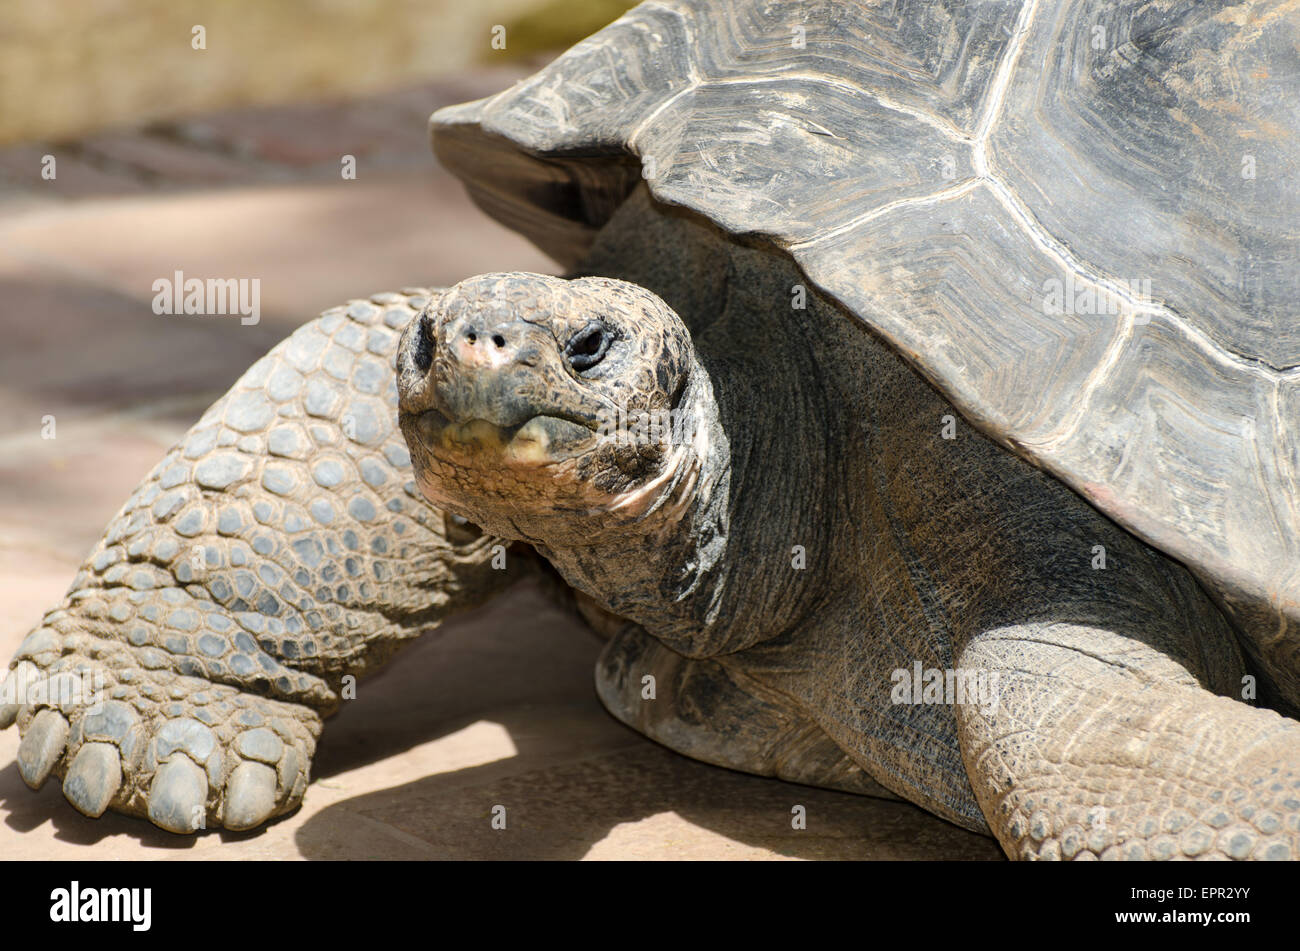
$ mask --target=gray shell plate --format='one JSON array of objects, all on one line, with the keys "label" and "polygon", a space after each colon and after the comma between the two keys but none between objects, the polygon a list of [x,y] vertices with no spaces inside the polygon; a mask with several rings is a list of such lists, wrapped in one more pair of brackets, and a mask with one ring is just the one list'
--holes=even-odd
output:
[{"label": "gray shell plate", "polygon": [[1102,511],[1200,572],[1274,669],[1300,678],[1300,127],[1300,20],[1295,2],[1051,0],[927,0],[867,3],[672,0],[642,4],[529,79],[489,99],[443,110],[433,116],[434,149],[484,209],[566,264],[577,262],[599,228],[643,175],[658,201],[694,211],[744,240],[767,243],[792,254],[810,281],[883,336],[985,433],[1070,484]]}]

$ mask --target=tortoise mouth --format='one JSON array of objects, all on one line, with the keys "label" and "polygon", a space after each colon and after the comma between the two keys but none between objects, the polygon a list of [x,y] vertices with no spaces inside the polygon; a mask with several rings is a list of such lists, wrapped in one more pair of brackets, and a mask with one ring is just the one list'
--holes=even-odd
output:
[{"label": "tortoise mouth", "polygon": [[595,440],[595,429],[583,421],[544,413],[535,414],[518,423],[505,425],[480,418],[453,420],[436,409],[428,409],[416,417],[415,422],[428,450],[436,455],[460,464],[488,458],[494,463],[521,466],[540,466],[565,461],[588,451]]}]

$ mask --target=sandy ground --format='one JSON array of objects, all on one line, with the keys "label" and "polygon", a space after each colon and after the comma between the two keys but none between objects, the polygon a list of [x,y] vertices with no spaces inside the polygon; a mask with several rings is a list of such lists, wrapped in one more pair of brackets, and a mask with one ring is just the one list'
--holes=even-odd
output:
[{"label": "sandy ground", "polygon": [[[0,152],[0,662],[59,597],[111,515],[165,450],[254,358],[318,311],[352,297],[414,284],[441,285],[487,270],[555,270],[534,248],[483,217],[428,154],[424,122],[431,107],[495,91],[518,77],[504,69],[346,107],[307,107],[230,113],[163,129],[107,135],[58,150],[37,144]],[[599,642],[531,588],[525,587],[429,636],[374,681],[327,726],[302,809],[256,833],[176,837],[135,818],[85,819],[65,803],[56,782],[33,794],[13,765],[17,731],[0,732],[0,859],[238,858],[567,858],[572,859],[999,858],[993,840],[965,833],[910,806],[746,776],[687,760],[620,726],[599,707],[590,678]],[[192,276],[257,275],[262,285],[262,322],[154,316],[151,283],[179,269]],[[340,154],[358,155],[357,180],[339,177]],[[494,805],[507,806],[507,829],[492,830],[490,816]],[[58,178],[39,179],[41,157],[57,158]],[[790,828],[795,804],[807,809],[807,830]],[[55,417],[56,439],[40,436],[47,416]]]}]

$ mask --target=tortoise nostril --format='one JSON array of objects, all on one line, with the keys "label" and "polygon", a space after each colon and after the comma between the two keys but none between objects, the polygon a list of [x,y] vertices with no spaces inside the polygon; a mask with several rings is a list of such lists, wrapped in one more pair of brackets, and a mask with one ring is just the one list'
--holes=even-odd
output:
[{"label": "tortoise nostril", "polygon": [[486,323],[481,320],[468,321],[454,331],[456,344],[456,358],[465,364],[486,367],[499,367],[516,362],[518,348],[527,346],[529,331],[527,327],[520,326],[518,321],[503,319]]}]

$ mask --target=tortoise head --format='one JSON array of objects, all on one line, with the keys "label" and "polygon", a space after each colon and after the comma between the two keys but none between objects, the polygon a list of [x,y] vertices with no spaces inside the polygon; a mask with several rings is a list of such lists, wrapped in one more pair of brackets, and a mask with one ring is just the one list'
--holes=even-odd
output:
[{"label": "tortoise head", "polygon": [[410,449],[418,487],[431,502],[500,536],[559,545],[681,502],[691,492],[706,436],[694,423],[712,398],[707,376],[699,367],[687,329],[674,311],[654,294],[634,284],[601,277],[568,280],[531,273],[499,273],[469,278],[435,298],[404,332],[397,356],[400,425]]}]

